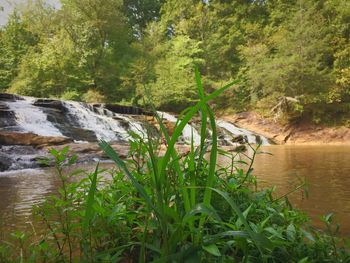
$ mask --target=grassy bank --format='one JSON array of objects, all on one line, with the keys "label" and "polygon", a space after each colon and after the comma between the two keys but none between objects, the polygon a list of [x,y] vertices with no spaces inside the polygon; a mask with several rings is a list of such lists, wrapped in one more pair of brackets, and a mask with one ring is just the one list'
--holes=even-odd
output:
[{"label": "grassy bank", "polygon": [[[248,162],[241,161],[236,154],[218,149],[215,118],[207,103],[235,83],[228,84],[205,98],[198,72],[196,78],[200,101],[194,106],[184,111],[171,137],[162,124],[162,120],[157,116],[162,134],[158,138],[150,137],[146,139],[134,134],[130,144],[130,151],[127,160],[122,160],[108,144],[102,141],[100,145],[108,157],[116,163],[116,169],[109,171],[101,170],[97,164],[96,171],[89,174],[84,171],[66,172],[66,168],[76,162],[76,156],[71,156],[67,147],[61,151],[51,150],[56,165],[57,175],[61,182],[61,188],[58,194],[49,198],[33,211],[41,227],[27,233],[15,233],[9,242],[0,241],[0,262],[349,262],[350,256],[343,242],[336,237],[336,230],[331,225],[332,215],[324,217],[327,233],[316,230],[308,226],[308,217],[303,213],[292,208],[286,195],[279,199],[274,198],[272,189],[258,190],[252,167],[255,155],[259,153],[259,148],[255,149]],[[185,126],[199,111],[201,118],[201,143],[197,147],[193,143],[186,154],[178,154],[175,145]],[[218,155],[223,155],[232,160],[229,165],[222,167],[217,166]],[[112,173],[112,181],[103,184],[101,174],[107,172]],[[165,143],[167,147],[164,154],[159,153],[160,146]]]}]

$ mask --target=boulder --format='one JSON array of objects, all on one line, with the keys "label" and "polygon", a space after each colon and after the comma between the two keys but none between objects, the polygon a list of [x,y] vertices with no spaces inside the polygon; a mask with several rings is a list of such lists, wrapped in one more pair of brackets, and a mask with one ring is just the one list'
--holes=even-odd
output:
[{"label": "boulder", "polygon": [[3,145],[28,145],[32,146],[39,147],[54,145],[59,145],[66,144],[72,142],[72,139],[70,138],[58,136],[42,136],[31,133],[8,132],[0,132],[0,144]]},{"label": "boulder", "polygon": [[16,95],[12,94],[4,93],[0,93],[0,101],[10,101],[21,100],[22,98]]},{"label": "boulder", "polygon": [[238,143],[243,144],[245,143],[245,139],[243,135],[238,135],[234,137],[233,137],[231,141],[234,143]]},{"label": "boulder", "polygon": [[125,114],[134,115],[147,115],[151,116],[154,115],[150,112],[145,111],[141,108],[132,106],[128,106],[115,104],[105,104],[104,107],[109,110],[115,113]]}]

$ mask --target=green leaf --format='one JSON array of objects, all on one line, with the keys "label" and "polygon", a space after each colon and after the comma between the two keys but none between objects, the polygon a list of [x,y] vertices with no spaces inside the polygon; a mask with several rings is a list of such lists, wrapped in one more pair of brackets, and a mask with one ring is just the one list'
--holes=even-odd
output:
[{"label": "green leaf", "polygon": [[185,222],[191,218],[192,217],[198,214],[204,214],[209,216],[213,218],[218,221],[221,221],[221,219],[219,215],[217,213],[215,209],[211,206],[206,205],[202,203],[201,204],[197,204],[191,211],[184,216],[183,221]]},{"label": "green leaf", "polygon": [[301,229],[301,231],[307,239],[308,239],[313,242],[315,242],[315,238],[313,236],[310,232],[306,231],[303,229]]},{"label": "green leaf", "polygon": [[305,263],[309,262],[309,261],[308,257],[306,257],[298,261],[298,263]]},{"label": "green leaf", "polygon": [[207,246],[202,246],[203,249],[212,255],[219,257],[221,256],[221,254],[218,248],[215,244],[211,244]]},{"label": "green leaf", "polygon": [[[244,218],[247,218],[248,215],[250,210],[253,205],[252,203],[242,214],[243,214]],[[237,228],[241,227],[241,226],[243,223],[239,217],[236,222],[236,226]]]},{"label": "green leaf", "polygon": [[93,209],[94,199],[97,188],[97,179],[99,163],[96,166],[95,170],[92,175],[91,185],[89,190],[87,200],[85,212],[85,217],[83,225],[83,230],[86,234],[88,231],[88,229],[89,223],[93,216]]},{"label": "green leaf", "polygon": [[268,232],[274,236],[278,237],[279,238],[284,240],[285,239],[282,235],[282,234],[278,232],[278,231],[271,227],[266,227],[268,228],[263,229]]},{"label": "green leaf", "polygon": [[263,255],[263,248],[271,248],[273,247],[271,241],[264,236],[253,231],[248,222],[239,208],[234,201],[228,194],[228,193],[222,191],[214,188],[211,188],[211,190],[216,192],[225,199],[241,220],[248,234],[254,242],[255,244],[258,248],[261,254]]},{"label": "green leaf", "polygon": [[286,231],[287,233],[287,238],[292,241],[296,240],[295,239],[296,231],[294,224],[290,223],[292,224],[289,224]]}]

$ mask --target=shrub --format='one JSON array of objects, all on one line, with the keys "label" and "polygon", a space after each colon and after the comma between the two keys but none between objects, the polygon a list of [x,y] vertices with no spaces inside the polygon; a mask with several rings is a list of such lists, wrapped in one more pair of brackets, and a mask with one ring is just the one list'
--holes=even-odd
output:
[{"label": "shrub", "polygon": [[74,90],[69,90],[65,91],[61,96],[61,99],[66,100],[82,101],[81,100],[81,95],[78,91]]},{"label": "shrub", "polygon": [[89,89],[82,97],[83,101],[84,101],[88,103],[103,102],[107,101],[106,100],[105,96],[103,95],[98,91],[93,89]]}]

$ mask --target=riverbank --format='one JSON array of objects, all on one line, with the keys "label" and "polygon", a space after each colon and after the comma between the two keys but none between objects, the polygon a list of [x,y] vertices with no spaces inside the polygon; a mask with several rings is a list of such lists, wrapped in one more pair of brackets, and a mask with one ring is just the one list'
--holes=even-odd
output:
[{"label": "riverbank", "polygon": [[306,145],[350,145],[350,128],[345,126],[337,127],[330,127],[308,123],[304,123],[285,125],[280,124],[271,118],[264,118],[256,112],[244,112],[231,115],[226,115],[220,116],[223,120],[234,123],[240,127],[249,130],[267,137],[277,144]]}]

